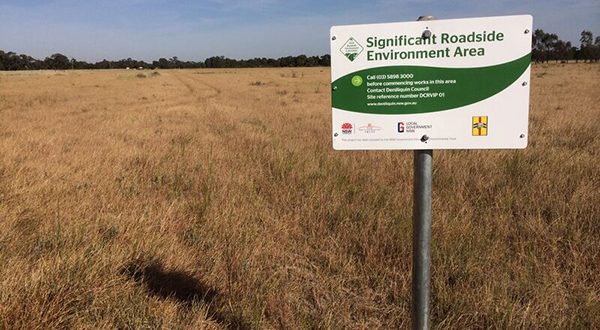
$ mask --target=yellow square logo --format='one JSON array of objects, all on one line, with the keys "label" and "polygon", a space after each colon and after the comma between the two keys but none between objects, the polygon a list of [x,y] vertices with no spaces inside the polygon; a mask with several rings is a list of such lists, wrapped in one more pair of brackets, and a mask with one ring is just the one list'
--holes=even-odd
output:
[{"label": "yellow square logo", "polygon": [[488,130],[488,117],[486,116],[475,116],[477,117],[472,117],[472,135],[475,136],[487,136]]}]

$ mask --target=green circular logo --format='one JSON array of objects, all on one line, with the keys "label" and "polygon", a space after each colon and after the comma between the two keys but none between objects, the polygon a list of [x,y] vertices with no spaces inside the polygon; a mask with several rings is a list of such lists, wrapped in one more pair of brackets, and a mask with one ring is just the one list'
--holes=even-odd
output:
[{"label": "green circular logo", "polygon": [[352,77],[351,82],[353,86],[358,87],[362,85],[363,81],[362,77],[358,75]]}]

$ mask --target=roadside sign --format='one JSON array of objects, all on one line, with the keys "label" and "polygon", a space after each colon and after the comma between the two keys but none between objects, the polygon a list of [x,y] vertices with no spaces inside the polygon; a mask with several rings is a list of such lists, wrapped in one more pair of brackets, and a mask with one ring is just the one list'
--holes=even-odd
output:
[{"label": "roadside sign", "polygon": [[332,26],[330,35],[331,49],[332,111],[333,147],[338,150],[419,149],[517,149],[527,147],[532,17],[528,15],[342,26]]}]

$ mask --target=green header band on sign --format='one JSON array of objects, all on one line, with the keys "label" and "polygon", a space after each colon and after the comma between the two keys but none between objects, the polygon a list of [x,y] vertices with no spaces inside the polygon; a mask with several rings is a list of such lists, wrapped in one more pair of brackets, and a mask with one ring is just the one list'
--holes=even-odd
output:
[{"label": "green header band on sign", "polygon": [[[444,68],[420,66],[389,66],[366,69],[348,74],[333,82],[332,105],[335,108],[354,112],[376,114],[413,114],[434,112],[452,109],[472,104],[488,98],[502,91],[515,82],[531,64],[531,53],[513,61],[493,66],[473,68]],[[362,84],[357,83],[362,77]]]}]

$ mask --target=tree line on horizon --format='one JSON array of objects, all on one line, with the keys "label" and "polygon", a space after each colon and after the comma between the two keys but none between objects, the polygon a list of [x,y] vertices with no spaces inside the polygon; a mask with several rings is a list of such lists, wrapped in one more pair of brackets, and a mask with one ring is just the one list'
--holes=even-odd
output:
[{"label": "tree line on horizon", "polygon": [[[267,58],[256,58],[244,60],[231,59],[223,56],[214,56],[198,62],[192,61],[180,61],[176,55],[169,59],[161,58],[150,63],[129,58],[116,61],[103,60],[95,63],[89,63],[85,61],[79,61],[59,53],[54,54],[42,60],[36,59],[28,55],[23,54],[19,55],[13,52],[5,52],[0,49],[0,71],[25,70],[48,70],[91,69],[120,69],[133,68],[151,69],[218,68],[248,68],[271,67],[305,67],[330,66],[330,54],[319,56],[309,56],[303,55],[282,57],[277,59]],[[567,62],[571,61],[598,62],[600,58],[600,35],[595,38],[590,30],[581,31],[580,48],[573,46],[571,42],[560,40],[556,34],[545,32],[541,29],[536,29],[532,35],[532,61],[539,63],[554,61]]]},{"label": "tree line on horizon", "polygon": [[267,58],[256,58],[244,60],[229,59],[223,56],[214,56],[198,62],[192,61],[180,61],[176,55],[169,59],[161,58],[150,63],[130,58],[114,61],[103,60],[95,63],[89,63],[85,61],[79,61],[74,58],[70,59],[63,54],[57,53],[45,58],[43,61],[24,54],[18,55],[13,52],[5,52],[0,49],[0,70],[8,71],[17,70],[67,70],[74,69],[78,70],[103,69],[171,69],[204,68],[247,68],[270,67],[305,67],[330,66],[330,55],[314,56],[309,56],[303,55],[282,57],[277,59]]},{"label": "tree line on horizon", "polygon": [[540,29],[536,29],[532,36],[532,54],[531,52],[532,61],[539,63],[554,61],[568,62],[572,60],[588,62],[596,62],[600,60],[600,36],[595,37],[595,41],[591,31],[585,30],[581,32],[580,44],[579,48],[573,46],[571,42],[560,40],[556,34],[552,33],[547,33]]}]

